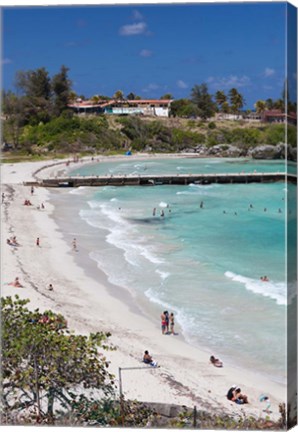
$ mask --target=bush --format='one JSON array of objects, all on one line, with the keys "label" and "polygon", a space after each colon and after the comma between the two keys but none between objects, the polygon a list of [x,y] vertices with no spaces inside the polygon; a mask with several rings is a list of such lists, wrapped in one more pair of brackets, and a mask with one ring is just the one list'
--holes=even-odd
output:
[{"label": "bush", "polygon": [[215,122],[211,122],[208,124],[208,128],[211,129],[215,129],[216,127],[216,126]]}]

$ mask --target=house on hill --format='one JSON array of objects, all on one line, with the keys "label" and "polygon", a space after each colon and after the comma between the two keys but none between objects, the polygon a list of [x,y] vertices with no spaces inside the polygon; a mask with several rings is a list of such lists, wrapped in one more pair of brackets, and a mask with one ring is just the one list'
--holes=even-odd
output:
[{"label": "house on hill", "polygon": [[291,112],[288,114],[278,109],[274,109],[276,110],[268,110],[263,112],[261,116],[261,120],[266,123],[283,123],[286,121],[290,124],[297,125],[297,115],[295,112]]},{"label": "house on hill", "polygon": [[171,101],[173,100],[167,99],[160,100],[156,99],[124,100],[119,100],[111,99],[113,100],[99,101],[96,104],[91,101],[84,101],[78,100],[67,105],[77,114],[100,114],[98,113],[113,115],[140,115],[156,117],[169,117]]}]

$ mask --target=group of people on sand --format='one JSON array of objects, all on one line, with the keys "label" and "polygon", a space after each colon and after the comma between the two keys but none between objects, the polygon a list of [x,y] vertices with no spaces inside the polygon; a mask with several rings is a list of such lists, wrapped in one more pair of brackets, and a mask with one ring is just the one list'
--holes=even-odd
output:
[{"label": "group of people on sand", "polygon": [[168,311],[164,311],[161,315],[161,326],[162,334],[171,334],[176,335],[174,328],[175,322],[174,317],[174,313],[169,313]]},{"label": "group of people on sand", "polygon": [[236,386],[232,386],[228,391],[227,394],[227,398],[228,400],[236,403],[237,404],[247,404],[248,402],[248,398],[246,395],[241,393],[241,391],[240,387]]},{"label": "group of people on sand", "polygon": [[32,204],[30,200],[29,199],[25,199],[23,205],[28,206],[32,206]]},{"label": "group of people on sand", "polygon": [[17,240],[16,236],[11,236],[13,237],[7,238],[6,243],[11,246],[16,246],[14,247],[20,246],[20,245]]}]

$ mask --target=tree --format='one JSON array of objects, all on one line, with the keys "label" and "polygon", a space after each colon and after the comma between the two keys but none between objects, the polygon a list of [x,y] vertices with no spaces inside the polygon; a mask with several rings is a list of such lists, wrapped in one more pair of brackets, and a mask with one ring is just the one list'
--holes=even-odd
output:
[{"label": "tree", "polygon": [[193,103],[197,106],[199,115],[203,120],[205,120],[213,116],[215,112],[215,108],[214,104],[212,100],[212,96],[208,93],[208,88],[206,83],[202,83],[204,84],[194,86],[191,93],[191,99]]},{"label": "tree", "polygon": [[119,90],[117,90],[114,95],[114,99],[118,100],[122,100],[124,99],[124,95],[123,91]]},{"label": "tree", "polygon": [[255,108],[257,113],[259,114],[263,113],[266,109],[266,102],[262,100],[258,100],[254,105]]},{"label": "tree", "polygon": [[94,104],[98,104],[100,101],[101,100],[99,96],[97,95],[93,95],[91,98],[91,102]]},{"label": "tree", "polygon": [[236,88],[232,88],[229,92],[229,96],[231,108],[231,111],[235,114],[239,114],[240,109],[244,106],[245,102],[243,97],[238,91]]},{"label": "tree", "polygon": [[51,84],[49,75],[47,70],[43,67],[35,70],[23,71],[18,71],[16,77],[16,87],[25,95],[30,98],[43,98],[46,100],[50,100],[51,94]]},{"label": "tree", "polygon": [[224,92],[225,91],[217,91],[215,95],[215,100],[218,106],[219,111],[222,112],[223,112],[222,109],[223,104],[227,102],[227,97]]},{"label": "tree", "polygon": [[230,107],[228,102],[227,101],[223,102],[223,103],[221,107],[222,113],[227,114],[230,112]]},{"label": "tree", "polygon": [[173,95],[169,93],[167,93],[163,95],[160,97],[160,100],[170,100],[174,99]]},{"label": "tree", "polygon": [[66,66],[62,65],[59,73],[55,75],[52,79],[52,86],[54,94],[54,113],[58,116],[65,110],[66,110],[70,99],[71,91],[71,82],[68,77],[68,73],[69,69]]},{"label": "tree", "polygon": [[133,92],[132,92],[128,94],[127,97],[128,100],[135,100],[136,96]]},{"label": "tree", "polygon": [[15,85],[19,94],[19,101],[22,105],[22,114],[25,124],[37,124],[41,122],[48,122],[51,117],[51,84],[49,75],[45,68],[38,68],[40,69],[25,71],[18,71],[16,75]]},{"label": "tree", "polygon": [[266,101],[266,107],[268,110],[272,110],[274,107],[274,100],[273,102],[272,98],[268,98]]},{"label": "tree", "polygon": [[15,148],[17,148],[19,144],[19,140],[21,133],[21,128],[24,124],[24,117],[22,107],[22,100],[10,91],[6,92],[3,92],[2,100],[3,102],[3,113],[7,119],[3,123],[3,141],[11,144]]},{"label": "tree", "polygon": [[66,322],[63,316],[49,311],[42,313],[37,309],[32,312],[25,307],[29,300],[22,300],[16,295],[14,299],[7,297],[1,299],[2,333],[2,400],[4,408],[9,411],[22,410],[31,406],[36,407],[38,419],[46,418],[51,419],[54,415],[54,404],[59,401],[65,409],[69,409],[76,394],[75,388],[79,385],[85,388],[100,389],[106,394],[111,394],[113,390],[113,376],[107,372],[108,365],[104,356],[98,352],[98,347],[105,349],[111,349],[106,343],[109,334],[98,333],[87,336],[75,335],[68,331]]},{"label": "tree", "polygon": [[193,103],[188,99],[177,99],[171,103],[170,110],[170,115],[174,117],[189,117],[193,116],[195,117],[199,115],[199,111],[196,105]]},{"label": "tree", "polygon": [[285,107],[284,100],[282,99],[278,99],[274,101],[274,105],[273,108],[276,109],[281,110],[283,112],[285,111]]}]

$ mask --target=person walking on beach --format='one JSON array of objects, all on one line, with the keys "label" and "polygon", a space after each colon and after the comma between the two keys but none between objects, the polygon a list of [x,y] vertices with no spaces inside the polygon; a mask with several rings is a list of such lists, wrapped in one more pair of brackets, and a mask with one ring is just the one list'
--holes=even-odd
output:
[{"label": "person walking on beach", "polygon": [[5,198],[5,194],[3,192],[2,194],[2,203],[4,203]]},{"label": "person walking on beach", "polygon": [[32,185],[31,190],[31,195],[35,194],[34,193],[34,187]]},{"label": "person walking on beach", "polygon": [[38,246],[40,246],[40,241],[39,237],[37,237],[36,242],[36,246],[40,247]]}]

